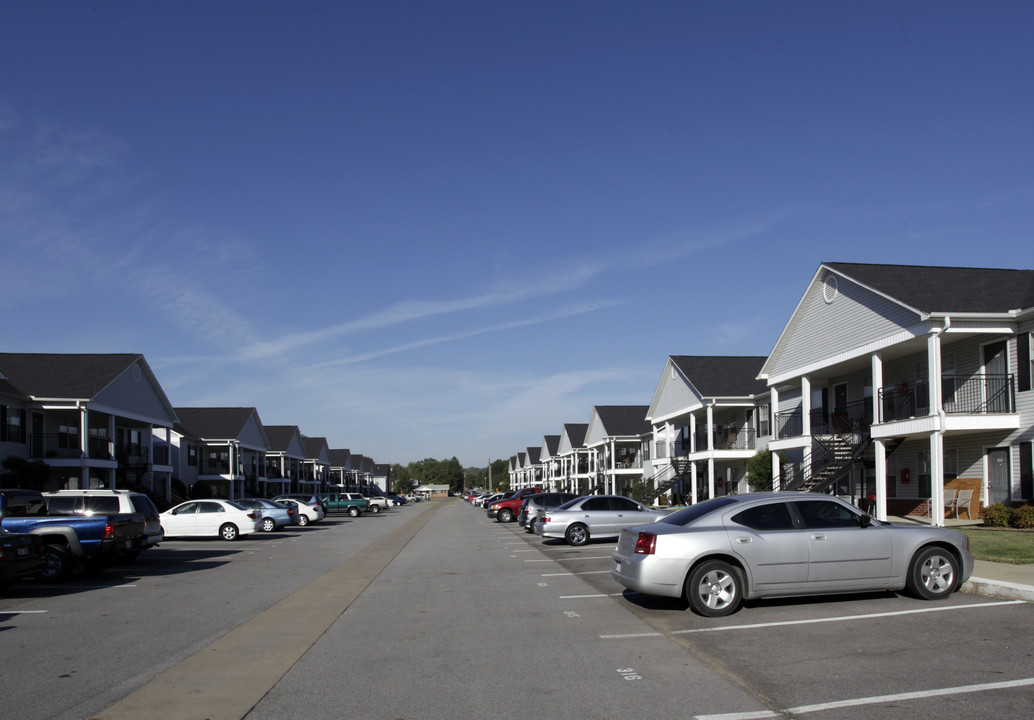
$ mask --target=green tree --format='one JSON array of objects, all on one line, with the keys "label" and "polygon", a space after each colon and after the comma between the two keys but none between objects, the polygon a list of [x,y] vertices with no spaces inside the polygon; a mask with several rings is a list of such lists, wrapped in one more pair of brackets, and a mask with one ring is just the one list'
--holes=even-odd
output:
[{"label": "green tree", "polygon": [[[772,452],[767,450],[759,450],[747,461],[746,470],[746,479],[753,491],[770,491],[772,487]],[[781,464],[784,460],[784,456],[780,452],[778,456]]]}]

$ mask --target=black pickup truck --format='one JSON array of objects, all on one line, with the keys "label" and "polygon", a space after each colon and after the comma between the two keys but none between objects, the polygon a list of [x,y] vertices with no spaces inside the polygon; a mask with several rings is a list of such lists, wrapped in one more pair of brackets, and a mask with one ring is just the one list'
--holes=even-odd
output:
[{"label": "black pickup truck", "polygon": [[113,561],[137,552],[146,545],[145,520],[140,514],[125,514],[82,516],[48,514],[43,494],[32,490],[14,489],[0,489],[4,508],[0,520],[0,527],[10,533],[33,535],[42,539],[45,563],[37,576],[44,581],[55,582],[67,579],[78,569],[100,571]]}]

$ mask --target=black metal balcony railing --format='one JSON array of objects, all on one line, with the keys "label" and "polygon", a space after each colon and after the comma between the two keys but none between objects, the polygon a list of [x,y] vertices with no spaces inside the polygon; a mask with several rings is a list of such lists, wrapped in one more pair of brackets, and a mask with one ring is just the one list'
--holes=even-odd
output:
[{"label": "black metal balcony railing", "polygon": [[776,436],[779,440],[794,437],[800,437],[803,433],[803,412],[801,408],[788,411],[775,412]]},{"label": "black metal balcony railing", "polygon": [[165,465],[169,464],[169,448],[165,445],[156,445],[152,447],[152,463],[158,465]]},{"label": "black metal balcony railing", "polygon": [[[61,458],[63,459],[80,458],[82,454],[79,437],[65,433],[34,433],[29,436],[29,443],[30,453],[33,459]],[[109,439],[91,436],[87,438],[87,456],[92,459],[109,460],[113,459]]]},{"label": "black metal balcony railing", "polygon": [[[973,414],[977,415],[1015,413],[1015,384],[1013,375],[991,374],[980,373],[964,377],[951,375],[941,377],[942,408],[946,414]],[[931,414],[929,384],[925,379],[910,383],[902,383],[881,388],[879,392],[879,398],[883,422],[919,417]]]}]

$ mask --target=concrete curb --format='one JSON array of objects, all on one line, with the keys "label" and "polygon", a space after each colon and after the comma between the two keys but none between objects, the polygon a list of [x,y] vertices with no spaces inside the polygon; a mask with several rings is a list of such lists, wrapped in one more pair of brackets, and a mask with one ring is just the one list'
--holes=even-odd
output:
[{"label": "concrete curb", "polygon": [[1020,584],[977,577],[971,577],[960,589],[964,592],[991,596],[1006,599],[1022,600],[1034,603],[1034,586]]}]

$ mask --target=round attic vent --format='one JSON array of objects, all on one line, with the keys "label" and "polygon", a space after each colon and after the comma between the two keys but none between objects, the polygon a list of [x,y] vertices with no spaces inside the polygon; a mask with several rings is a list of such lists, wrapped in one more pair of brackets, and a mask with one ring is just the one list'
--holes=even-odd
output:
[{"label": "round attic vent", "polygon": [[133,380],[138,382],[141,377],[141,370],[138,364],[134,364],[132,368],[132,374]]},{"label": "round attic vent", "polygon": [[823,288],[823,295],[824,299],[827,304],[832,303],[838,294],[838,281],[836,275],[828,274],[824,281]]}]

